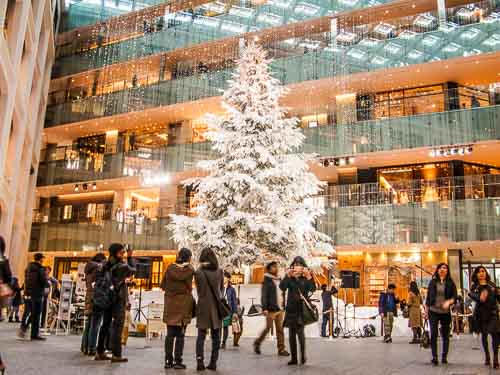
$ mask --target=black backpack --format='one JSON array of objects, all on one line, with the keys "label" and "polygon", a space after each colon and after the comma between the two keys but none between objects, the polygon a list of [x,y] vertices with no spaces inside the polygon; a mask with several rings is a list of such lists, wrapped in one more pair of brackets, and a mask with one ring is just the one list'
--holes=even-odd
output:
[{"label": "black backpack", "polygon": [[102,311],[109,310],[115,301],[115,289],[112,280],[112,269],[104,269],[104,268],[97,272],[95,283],[94,281],[94,289],[92,301],[95,308]]}]

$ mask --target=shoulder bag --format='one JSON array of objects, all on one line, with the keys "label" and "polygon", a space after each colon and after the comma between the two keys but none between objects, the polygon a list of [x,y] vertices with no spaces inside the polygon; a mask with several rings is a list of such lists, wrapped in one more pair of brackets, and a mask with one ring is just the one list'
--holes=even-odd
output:
[{"label": "shoulder bag", "polygon": [[315,305],[314,305],[308,300],[307,300],[299,289],[298,291],[301,299],[302,301],[301,306],[302,304],[302,314],[304,325],[309,325],[315,323],[319,320],[319,314],[317,309]]},{"label": "shoulder bag", "polygon": [[210,290],[216,302],[216,306],[220,320],[223,320],[229,316],[231,316],[231,310],[227,301],[225,298],[218,297],[218,296],[213,288],[213,287],[204,271],[202,271],[203,275],[204,275]]},{"label": "shoulder bag", "polygon": [[420,346],[424,349],[428,349],[430,346],[430,336],[428,328],[428,320],[426,319],[424,323],[421,341]]}]

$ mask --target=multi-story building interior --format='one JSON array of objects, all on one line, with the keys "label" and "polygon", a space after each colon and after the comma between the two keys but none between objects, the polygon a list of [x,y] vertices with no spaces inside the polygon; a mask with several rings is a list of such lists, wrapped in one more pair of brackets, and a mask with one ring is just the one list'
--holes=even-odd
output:
[{"label": "multi-story building interior", "polygon": [[27,260],[26,251],[30,242],[31,221],[36,185],[36,176],[39,160],[40,148],[52,65],[55,54],[54,34],[58,21],[58,2],[51,0],[1,0],[0,5],[0,25],[2,29],[0,36],[0,234],[5,240],[7,247],[7,255],[15,271],[24,269]]},{"label": "multi-story building interior", "polygon": [[[290,91],[282,103],[289,108],[289,115],[298,117],[306,137],[304,152],[318,154],[311,168],[328,186],[316,200],[326,211],[316,225],[332,237],[338,254],[338,269],[361,272],[361,289],[349,292],[348,299],[370,305],[389,282],[395,282],[402,297],[412,279],[425,286],[438,262],[447,261],[463,288],[467,288],[471,268],[477,263],[486,263],[500,284],[500,152],[500,1],[436,0],[268,0],[160,3],[119,1],[98,5],[84,1],[66,3],[63,31],[57,37],[56,59],[52,73],[37,183],[30,251],[45,251],[57,275],[75,271],[79,264],[117,240],[131,244],[139,255],[153,258],[152,286],[157,285],[163,268],[173,260],[177,248],[166,227],[171,213],[193,213],[193,191],[180,182],[199,173],[195,162],[215,156],[204,138],[206,127],[202,117],[208,112],[221,112],[220,98],[244,40],[258,40],[273,59],[271,70]],[[251,268],[251,281],[258,282],[264,273],[261,264]]]}]

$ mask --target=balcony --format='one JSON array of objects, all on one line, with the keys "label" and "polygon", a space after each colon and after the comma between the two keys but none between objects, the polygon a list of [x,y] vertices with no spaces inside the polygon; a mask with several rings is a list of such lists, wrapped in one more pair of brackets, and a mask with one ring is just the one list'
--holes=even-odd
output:
[{"label": "balcony", "polygon": [[[344,124],[321,126],[304,130],[306,137],[303,151],[329,157],[349,156],[365,153],[408,149],[470,143],[500,139],[500,106],[494,106],[425,114],[420,115],[358,122],[353,124]],[[104,159],[96,170],[91,162],[81,161],[58,160],[39,163],[38,186],[90,181],[123,177],[148,175],[160,171],[172,173],[193,169],[198,161],[216,157],[209,142],[170,145],[154,151],[151,157],[144,158],[136,152],[109,154],[103,155]]]},{"label": "balcony", "polygon": [[34,223],[32,226],[30,246],[30,251],[102,251],[108,249],[110,244],[116,242],[130,244],[135,250],[173,250],[178,249],[176,245],[171,239],[171,233],[165,228],[168,222],[168,218],[163,218],[152,222],[141,224],[125,223],[121,223],[114,221],[104,221],[93,223],[59,223],[55,222],[39,223]]},{"label": "balcony", "polygon": [[[355,46],[342,48],[326,45],[321,49],[312,50],[302,54],[274,60],[271,66],[274,76],[285,85],[362,72],[401,67],[406,65],[417,64],[450,58],[496,51],[500,50],[500,22],[492,22],[460,27],[446,34],[442,31],[414,35],[409,39],[400,37],[393,40],[381,41],[377,48],[363,50]],[[45,127],[49,127],[105,117],[198,100],[221,95],[221,90],[226,88],[232,69],[227,69],[202,74],[198,74],[131,88],[97,96],[91,96],[74,101],[48,106]],[[456,39],[455,44],[461,41],[462,48],[450,50],[446,48],[447,43]],[[462,38],[475,29],[476,41]],[[393,53],[398,48],[398,54]],[[391,45],[391,49],[385,48]]]},{"label": "balcony", "polygon": [[[500,239],[500,175],[473,175],[462,177],[443,178],[435,180],[416,180],[393,182],[390,186],[378,184],[362,184],[329,186],[327,194],[315,198],[315,203],[325,208],[325,214],[318,222],[318,229],[332,236],[336,245],[402,244],[442,242],[488,241]],[[35,214],[30,251],[93,251],[105,249],[113,242],[129,243],[137,250],[172,250],[178,248],[170,238],[171,233],[165,228],[169,221],[167,214],[171,212],[186,213],[182,205],[158,214],[154,219],[144,219],[140,224],[135,219],[124,222],[93,219],[92,223],[63,222],[61,211],[56,209],[46,216]],[[73,212],[72,220],[87,220],[85,211]],[[112,217],[110,212],[103,212],[101,216]]]}]

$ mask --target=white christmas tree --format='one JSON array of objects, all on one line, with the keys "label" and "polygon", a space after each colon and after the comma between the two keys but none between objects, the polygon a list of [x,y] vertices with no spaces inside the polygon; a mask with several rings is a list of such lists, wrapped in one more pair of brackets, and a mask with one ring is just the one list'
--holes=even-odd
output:
[{"label": "white christmas tree", "polygon": [[278,80],[272,77],[269,70],[270,61],[263,48],[250,41],[242,51],[228,88],[223,94],[222,105],[226,112],[226,116],[207,115],[208,131],[206,135],[219,157],[214,160],[200,162],[198,166],[206,172],[207,176],[183,181],[196,187],[197,217],[173,215],[171,227],[175,241],[181,246],[186,246],[197,252],[208,245],[214,248],[225,263],[250,264],[263,257],[285,260],[297,255],[312,259],[312,255],[333,253],[330,237],[315,230],[314,222],[322,214],[322,210],[314,206],[312,197],[321,192],[323,185],[309,169],[307,163],[311,157],[298,152],[305,138],[298,127],[296,118],[286,118],[286,109],[280,106],[279,100],[286,92]]}]

